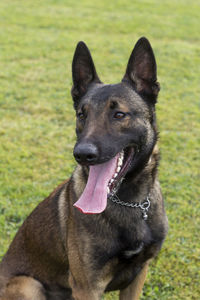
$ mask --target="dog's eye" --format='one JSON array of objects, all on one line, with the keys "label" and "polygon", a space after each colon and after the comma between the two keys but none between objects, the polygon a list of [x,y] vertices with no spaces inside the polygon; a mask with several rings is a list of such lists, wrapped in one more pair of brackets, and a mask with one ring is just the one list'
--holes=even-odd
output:
[{"label": "dog's eye", "polygon": [[114,114],[114,118],[117,119],[121,119],[125,117],[126,115],[126,113],[122,112],[117,112]]},{"label": "dog's eye", "polygon": [[84,113],[81,112],[77,114],[79,120],[84,120],[85,118],[85,117]]}]

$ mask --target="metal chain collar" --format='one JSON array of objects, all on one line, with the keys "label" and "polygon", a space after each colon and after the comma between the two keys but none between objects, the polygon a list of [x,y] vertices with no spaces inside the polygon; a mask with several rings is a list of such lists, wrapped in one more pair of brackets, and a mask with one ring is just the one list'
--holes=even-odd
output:
[{"label": "metal chain collar", "polygon": [[148,195],[146,199],[143,203],[130,203],[122,201],[119,198],[116,194],[121,184],[124,179],[123,176],[120,181],[119,181],[117,185],[112,191],[109,195],[108,198],[109,199],[113,202],[120,205],[132,208],[140,208],[142,211],[143,215],[143,219],[146,220],[148,219],[148,217],[147,213],[149,209],[151,204],[150,199],[150,192]]},{"label": "metal chain collar", "polygon": [[113,194],[109,196],[109,199],[113,202],[120,205],[132,208],[140,208],[142,211],[143,215],[143,219],[146,220],[148,219],[148,215],[147,213],[149,209],[151,204],[150,200],[150,196],[148,195],[146,199],[143,203],[131,203],[125,202],[120,200],[116,194],[114,196]]}]

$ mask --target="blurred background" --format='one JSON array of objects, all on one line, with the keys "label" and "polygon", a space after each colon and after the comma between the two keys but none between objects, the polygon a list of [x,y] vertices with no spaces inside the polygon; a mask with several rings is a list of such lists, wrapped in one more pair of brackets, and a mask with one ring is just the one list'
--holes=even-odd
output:
[{"label": "blurred background", "polygon": [[[85,41],[91,51],[100,79],[106,83],[115,83],[120,81],[124,73],[131,52],[137,40],[142,36],[146,36],[152,44],[158,65],[158,80],[161,86],[157,107],[157,113],[160,136],[159,144],[162,158],[159,169],[161,183],[166,205],[170,229],[162,250],[158,257],[151,265],[144,289],[142,299],[190,299],[200,299],[199,275],[200,261],[200,242],[199,238],[200,226],[199,176],[200,164],[199,156],[200,138],[200,34],[200,2],[195,0],[158,1],[154,0],[79,1],[63,0],[1,0],[0,5],[0,258],[4,255],[17,230],[25,218],[40,201],[47,196],[54,188],[71,174],[75,165],[72,153],[75,137],[75,117],[70,92],[72,83],[71,74],[71,63],[75,47],[79,40]],[[105,295],[104,299],[117,299],[117,293]]]}]

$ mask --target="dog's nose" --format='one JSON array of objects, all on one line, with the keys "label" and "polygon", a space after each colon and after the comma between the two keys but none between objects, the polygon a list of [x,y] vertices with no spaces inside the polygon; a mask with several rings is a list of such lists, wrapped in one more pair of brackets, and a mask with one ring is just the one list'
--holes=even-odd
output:
[{"label": "dog's nose", "polygon": [[87,164],[93,164],[97,161],[98,157],[98,147],[91,143],[80,143],[76,145],[74,149],[74,156],[76,160],[78,163]]}]

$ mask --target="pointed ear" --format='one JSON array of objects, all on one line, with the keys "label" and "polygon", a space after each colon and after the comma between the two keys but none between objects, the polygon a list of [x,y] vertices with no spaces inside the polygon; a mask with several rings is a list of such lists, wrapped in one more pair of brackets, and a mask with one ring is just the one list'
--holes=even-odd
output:
[{"label": "pointed ear", "polygon": [[122,81],[131,83],[134,87],[137,92],[146,98],[150,100],[155,103],[158,93],[160,89],[159,83],[157,81],[157,68],[155,59],[153,51],[149,42],[145,37],[141,37],[143,38],[139,39],[134,48],[129,59],[127,67],[126,72]]},{"label": "pointed ear", "polygon": [[72,70],[73,86],[71,91],[72,95],[73,98],[75,102],[79,100],[87,91],[89,84],[93,82],[99,83],[101,82],[97,75],[93,61],[89,50],[84,42],[79,42],[77,45],[74,55],[72,65]]}]

